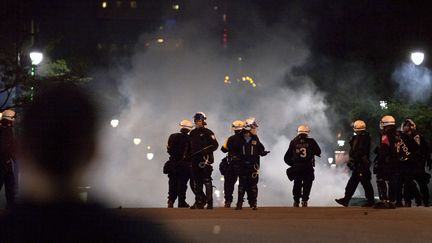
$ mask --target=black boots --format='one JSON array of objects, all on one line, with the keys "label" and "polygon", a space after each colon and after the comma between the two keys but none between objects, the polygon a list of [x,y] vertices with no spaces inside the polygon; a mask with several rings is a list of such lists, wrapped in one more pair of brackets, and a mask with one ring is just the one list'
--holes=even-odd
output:
[{"label": "black boots", "polygon": [[348,207],[349,203],[349,200],[348,200],[344,198],[339,198],[341,199],[335,199],[336,202],[341,205],[345,207]]},{"label": "black boots", "polygon": [[173,208],[174,206],[174,201],[172,200],[168,200],[167,205],[168,203],[168,208]]}]

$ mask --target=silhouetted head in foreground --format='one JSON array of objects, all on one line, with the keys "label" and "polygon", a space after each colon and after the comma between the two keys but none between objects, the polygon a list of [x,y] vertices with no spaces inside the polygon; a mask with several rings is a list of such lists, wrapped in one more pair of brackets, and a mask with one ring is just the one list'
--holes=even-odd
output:
[{"label": "silhouetted head in foreground", "polygon": [[64,85],[50,88],[40,93],[34,98],[33,103],[26,108],[22,123],[22,132],[20,138],[20,152],[22,164],[22,185],[23,201],[6,214],[0,215],[0,236],[4,242],[170,242],[179,241],[170,238],[172,234],[167,234],[144,216],[138,217],[133,219],[125,216],[119,216],[97,204],[85,204],[80,202],[77,190],[81,177],[90,164],[95,151],[97,122],[94,103],[86,93],[77,87]]},{"label": "silhouetted head in foreground", "polygon": [[82,172],[89,166],[95,152],[96,142],[97,118],[94,101],[83,90],[76,86],[68,85],[58,85],[44,90],[35,96],[33,102],[25,110],[22,122],[22,131],[19,142],[21,159],[23,160],[23,190],[24,196],[37,201],[74,200],[78,198],[76,191]]}]

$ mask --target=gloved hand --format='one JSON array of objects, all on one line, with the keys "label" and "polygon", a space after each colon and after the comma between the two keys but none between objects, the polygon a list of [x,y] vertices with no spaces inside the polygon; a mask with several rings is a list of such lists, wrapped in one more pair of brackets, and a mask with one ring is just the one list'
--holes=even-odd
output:
[{"label": "gloved hand", "polygon": [[265,156],[269,153],[271,152],[269,151],[264,151],[262,154],[262,156]]}]

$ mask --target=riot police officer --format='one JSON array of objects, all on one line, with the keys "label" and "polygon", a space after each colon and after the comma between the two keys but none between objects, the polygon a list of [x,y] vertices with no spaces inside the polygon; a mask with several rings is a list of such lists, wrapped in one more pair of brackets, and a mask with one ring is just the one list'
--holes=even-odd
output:
[{"label": "riot police officer", "polygon": [[[426,140],[418,131],[416,125],[412,119],[406,119],[401,126],[402,133],[408,137],[407,140],[410,148],[414,147],[414,151],[408,151],[412,152],[411,157],[412,159],[409,170],[410,174],[406,182],[408,184],[406,187],[411,191],[411,195],[405,195],[406,193],[404,190],[404,197],[406,206],[410,206],[410,202],[413,195],[416,197],[417,206],[421,206],[422,200],[425,207],[429,207],[429,194],[428,185],[430,178],[430,174],[425,172],[425,168],[426,164],[431,162],[429,145]],[[420,189],[421,194],[419,193],[417,188],[415,182],[417,183]],[[405,189],[405,183],[403,188]]]},{"label": "riot police officer", "polygon": [[232,123],[232,130],[234,131],[234,135],[230,136],[225,143],[221,148],[221,151],[229,154],[221,161],[219,168],[221,173],[224,177],[224,195],[225,199],[224,208],[230,208],[232,203],[233,199],[234,186],[238,179],[239,169],[240,154],[236,154],[236,150],[234,149],[231,150],[230,147],[235,146],[236,141],[241,141],[242,143],[241,133],[244,127],[244,122],[240,120],[237,120]]},{"label": "riot police officer", "polygon": [[380,142],[377,152],[377,160],[375,164],[374,173],[376,173],[378,193],[379,193],[380,201],[374,206],[377,208],[395,208],[396,201],[401,201],[400,189],[401,185],[400,172],[400,163],[398,151],[396,150],[397,145],[400,141],[400,135],[396,130],[395,124],[396,124],[394,117],[389,115],[387,115],[382,117],[380,124],[381,133]]},{"label": "riot police officer", "polygon": [[298,135],[290,142],[289,147],[284,157],[285,163],[292,167],[288,168],[290,176],[294,181],[293,192],[294,203],[293,204],[294,207],[299,207],[301,197],[302,201],[302,207],[307,207],[312,184],[315,177],[314,176],[315,156],[320,156],[321,152],[320,148],[314,139],[308,137],[310,130],[308,126],[304,125],[300,125],[297,130]]},{"label": "riot police officer", "polygon": [[[195,128],[190,132],[191,146],[191,155],[190,155],[192,164],[191,177],[191,188],[195,195],[195,203],[191,207],[191,209],[202,209],[207,203],[207,209],[213,209],[213,196],[212,198],[213,190],[211,174],[213,170],[212,165],[214,161],[213,153],[218,147],[218,143],[214,134],[211,130],[205,127],[207,116],[202,112],[197,112],[194,116]],[[205,192],[204,194],[203,187],[205,185]]]},{"label": "riot police officer", "polygon": [[182,120],[180,123],[180,132],[178,133],[171,134],[168,140],[167,151],[170,156],[169,160],[166,165],[168,167],[166,172],[168,173],[169,181],[168,204],[168,208],[172,208],[178,196],[178,208],[190,207],[186,202],[186,197],[187,183],[189,179],[190,175],[190,162],[188,158],[188,154],[190,149],[190,140],[189,133],[193,127],[193,123],[188,120]]},{"label": "riot police officer", "polygon": [[336,202],[346,207],[348,206],[351,199],[359,183],[361,183],[364,189],[366,198],[368,202],[364,206],[370,207],[374,205],[374,195],[373,188],[371,182],[370,162],[369,160],[370,152],[370,148],[371,138],[369,134],[366,130],[366,126],[365,122],[361,120],[358,120],[353,123],[353,128],[355,135],[351,138],[349,143],[350,145],[349,158],[348,167],[352,170],[352,174],[346,186],[345,191],[345,196],[339,199],[335,199]]},{"label": "riot police officer", "polygon": [[239,176],[238,199],[237,204],[235,210],[241,210],[242,208],[245,192],[248,196],[248,202],[250,206],[253,210],[257,210],[257,203],[259,174],[260,164],[260,156],[265,156],[270,152],[265,150],[263,145],[260,141],[257,135],[257,129],[258,125],[255,121],[255,118],[250,118],[245,121],[245,125],[242,134],[243,143],[237,145],[239,150],[241,148],[240,157]]},{"label": "riot police officer", "polygon": [[12,110],[5,110],[2,114],[0,122],[0,191],[4,184],[5,187],[5,194],[7,203],[6,207],[9,208],[13,206],[15,202],[16,190],[16,178],[14,173],[15,159],[15,147],[13,127],[14,122],[15,118],[15,112]]}]

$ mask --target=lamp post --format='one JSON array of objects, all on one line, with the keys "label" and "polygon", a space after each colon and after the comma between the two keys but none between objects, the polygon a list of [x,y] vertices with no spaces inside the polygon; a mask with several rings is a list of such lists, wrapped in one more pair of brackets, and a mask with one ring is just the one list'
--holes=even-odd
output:
[{"label": "lamp post", "polygon": [[33,76],[33,78],[36,74],[36,66],[40,64],[42,62],[43,58],[43,54],[41,52],[37,51],[33,51],[28,55],[30,55],[31,63],[32,63],[31,70],[31,76]]}]

